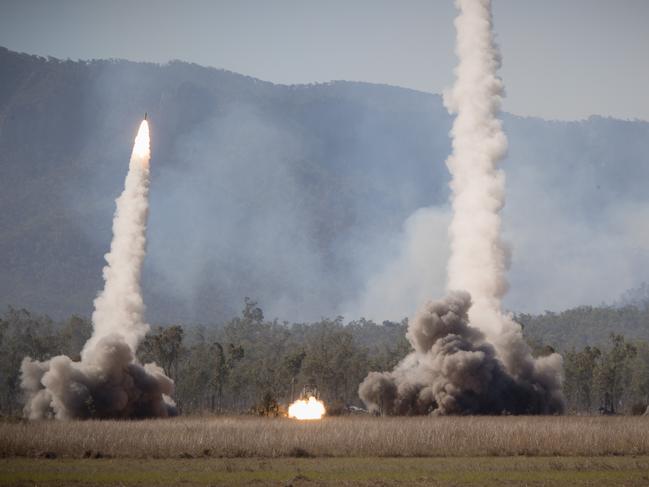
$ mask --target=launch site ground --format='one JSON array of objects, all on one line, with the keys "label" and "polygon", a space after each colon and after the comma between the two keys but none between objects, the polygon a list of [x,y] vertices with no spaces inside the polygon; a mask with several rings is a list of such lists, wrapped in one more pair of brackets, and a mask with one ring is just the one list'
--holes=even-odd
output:
[{"label": "launch site ground", "polygon": [[649,485],[649,456],[591,457],[518,457],[382,458],[239,458],[151,459],[82,459],[6,458],[0,460],[0,485],[116,485],[131,486],[184,485],[275,485],[279,486],[326,485],[369,486],[383,485],[486,486],[519,485],[559,486],[570,485],[644,486]]},{"label": "launch site ground", "polygon": [[0,485],[244,485],[544,485],[649,485],[649,420],[642,416],[371,417],[367,416],[326,417],[322,420],[308,421],[247,416],[206,416],[138,421],[0,421]]}]

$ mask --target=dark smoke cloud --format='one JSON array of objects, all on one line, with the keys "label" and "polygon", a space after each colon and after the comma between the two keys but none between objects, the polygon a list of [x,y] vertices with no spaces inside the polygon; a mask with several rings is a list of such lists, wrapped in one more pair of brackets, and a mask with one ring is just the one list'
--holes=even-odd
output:
[{"label": "dark smoke cloud", "polygon": [[471,306],[471,297],[464,291],[451,292],[444,300],[428,302],[409,324],[407,337],[414,350],[392,372],[371,372],[359,386],[359,396],[371,411],[389,415],[440,414],[555,414],[563,411],[561,384],[556,372],[561,366],[561,357],[556,354],[534,360],[520,334],[512,334],[503,338],[503,360],[499,356],[496,346],[488,341],[483,333],[469,323],[468,312]]},{"label": "dark smoke cloud", "polygon": [[124,418],[166,417],[176,415],[175,405],[170,397],[175,385],[156,364],[141,365],[136,362],[131,349],[120,335],[110,335],[100,339],[87,360],[76,362],[63,355],[41,362],[25,358],[21,366],[22,380],[21,385],[28,399],[25,408],[25,415],[30,419],[43,419],[53,414],[57,419]]}]

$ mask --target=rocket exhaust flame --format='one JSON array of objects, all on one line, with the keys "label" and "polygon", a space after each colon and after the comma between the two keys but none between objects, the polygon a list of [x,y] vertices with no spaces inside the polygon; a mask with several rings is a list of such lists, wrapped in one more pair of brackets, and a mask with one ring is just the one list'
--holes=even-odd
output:
[{"label": "rocket exhaust flame", "polygon": [[147,121],[145,118],[141,123],[135,140],[132,154],[132,158],[136,158],[140,160],[142,164],[148,164],[150,159],[150,145],[149,126]]},{"label": "rocket exhaust flame", "polygon": [[447,298],[427,303],[409,323],[407,337],[414,350],[391,372],[371,372],[359,387],[359,395],[369,409],[386,414],[500,414],[504,412],[516,414],[545,414],[561,412],[563,408],[561,389],[561,358],[557,353],[535,359],[523,338],[521,327],[502,311],[501,300],[507,289],[508,250],[502,241],[500,211],[504,204],[505,186],[504,173],[497,167],[506,152],[507,142],[497,116],[503,94],[503,83],[495,74],[500,64],[500,56],[493,38],[491,0],[455,0],[460,12],[456,19],[458,63],[455,86],[444,98],[449,110],[457,114],[452,131],[453,153],[446,162],[451,174],[453,217],[449,231],[452,254],[448,265]]},{"label": "rocket exhaust flame", "polygon": [[317,420],[322,418],[326,412],[325,407],[323,402],[318,400],[313,396],[311,396],[306,400],[301,399],[296,401],[289,406],[288,413],[289,418],[292,418],[300,420]]},{"label": "rocket exhaust flame", "polygon": [[21,367],[21,384],[26,396],[25,415],[32,420],[54,415],[57,419],[164,417],[175,414],[175,405],[170,398],[175,385],[156,364],[138,364],[135,354],[137,347],[149,329],[143,318],[145,309],[140,288],[140,276],[146,249],[146,231],[148,205],[150,145],[148,121],[144,120],[140,126],[134,144],[123,192],[116,201],[116,210],[113,222],[113,238],[110,251],[105,257],[107,264],[103,270],[105,285],[103,290],[94,301],[95,309],[92,316],[93,333],[81,352],[81,362],[75,362],[66,356],[58,356],[42,362],[25,357]]}]

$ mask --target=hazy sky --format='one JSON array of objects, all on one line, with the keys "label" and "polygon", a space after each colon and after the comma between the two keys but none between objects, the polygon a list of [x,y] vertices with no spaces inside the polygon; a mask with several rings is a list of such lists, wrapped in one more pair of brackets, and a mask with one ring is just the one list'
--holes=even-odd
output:
[{"label": "hazy sky", "polygon": [[[440,92],[452,82],[454,32],[452,22],[455,13],[452,0],[186,0],[182,1],[122,0],[0,0],[0,45],[17,51],[75,59],[112,58],[160,62],[178,59],[231,70],[278,83],[303,83],[345,79],[392,84],[430,92]],[[495,27],[503,55],[502,75],[509,93],[503,108],[517,114],[560,119],[578,119],[593,114],[649,120],[649,0],[494,0]]]}]

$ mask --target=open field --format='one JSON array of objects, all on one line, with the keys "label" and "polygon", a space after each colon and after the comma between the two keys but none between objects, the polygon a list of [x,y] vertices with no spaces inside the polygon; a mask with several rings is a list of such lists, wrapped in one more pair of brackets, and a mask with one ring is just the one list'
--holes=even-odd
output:
[{"label": "open field", "polygon": [[262,458],[291,457],[447,457],[466,456],[582,456],[649,455],[649,417],[512,417],[406,417],[382,418],[364,417],[334,417],[312,422],[302,422],[281,418],[237,417],[189,417],[166,420],[124,421],[70,421],[0,422],[0,457],[29,457],[50,456],[60,458],[106,457],[117,458],[136,458],[249,457]]},{"label": "open field", "polygon": [[505,485],[572,486],[644,486],[649,484],[649,457],[507,457],[458,457],[452,458],[325,458],[303,459],[288,458],[272,459],[175,459],[171,460],[99,459],[0,459],[0,485],[122,485],[126,486],[171,485],[241,485],[245,484],[287,486],[339,485],[354,486],[398,485],[471,486],[500,486]]},{"label": "open field", "polygon": [[0,422],[0,475],[0,485],[184,485],[338,485],[358,486],[381,485],[532,485],[547,486],[578,485],[634,486],[649,485],[649,417],[438,417],[380,418],[363,416],[332,418],[311,422],[253,417],[196,417],[140,421],[80,421]]}]

